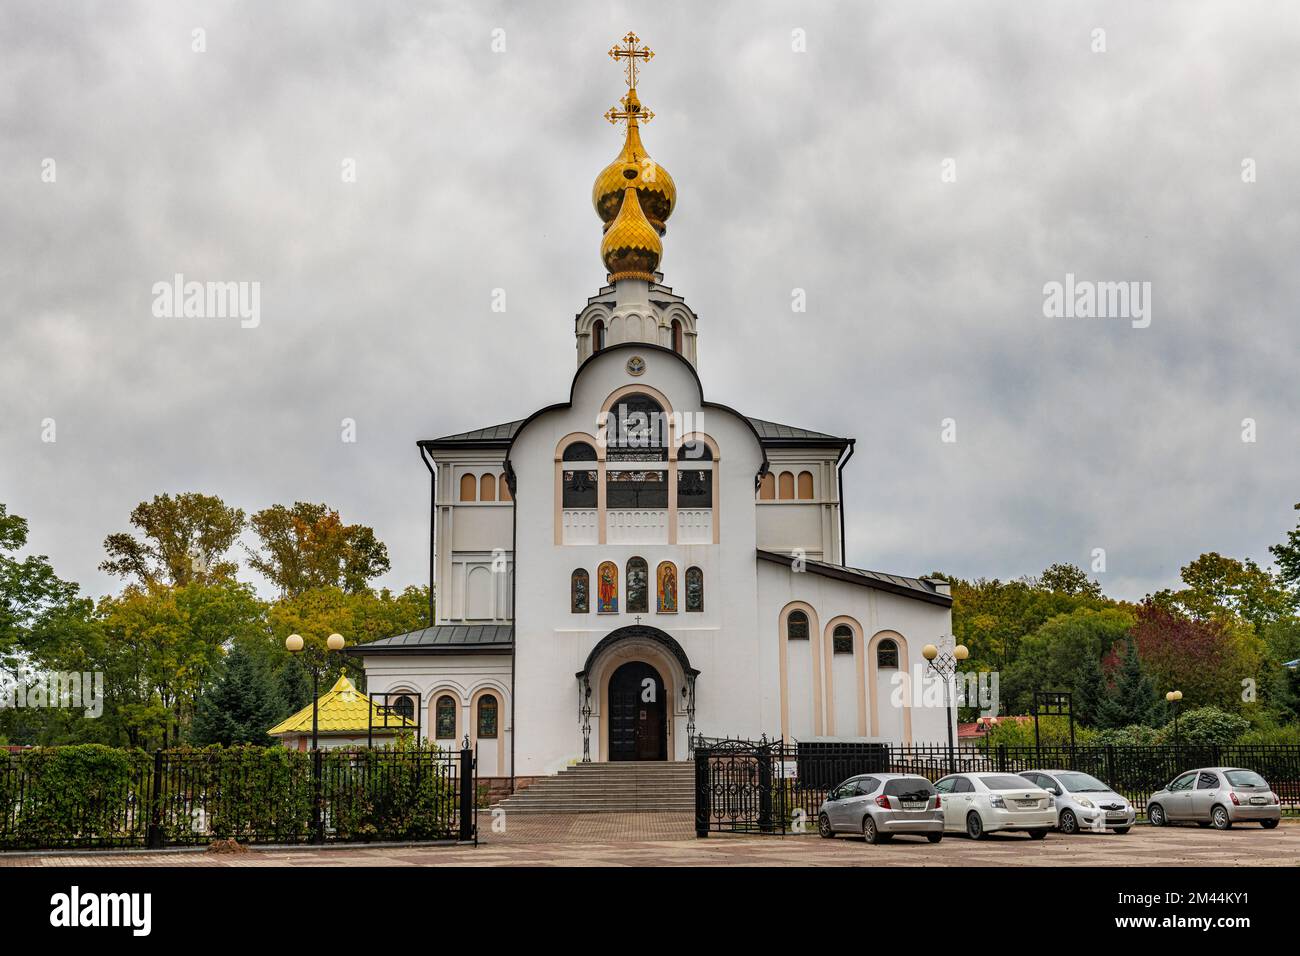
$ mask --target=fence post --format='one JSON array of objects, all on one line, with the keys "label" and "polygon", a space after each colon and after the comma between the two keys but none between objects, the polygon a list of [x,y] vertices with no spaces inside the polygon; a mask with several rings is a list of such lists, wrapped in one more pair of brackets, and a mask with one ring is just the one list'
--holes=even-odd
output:
[{"label": "fence post", "polygon": [[164,768],[162,750],[156,750],[154,754],[153,769],[153,778],[151,782],[150,812],[147,836],[147,848],[152,849],[162,849],[164,845],[164,832],[161,824],[162,812],[162,792]]},{"label": "fence post", "polygon": [[1119,786],[1113,783],[1116,779],[1116,771],[1114,745],[1108,743],[1105,747],[1106,783],[1108,784]]},{"label": "fence post", "polygon": [[322,795],[322,751],[318,748],[312,750],[313,802],[313,830],[312,843],[323,844],[324,838],[323,802]]},{"label": "fence post", "polygon": [[759,796],[759,832],[767,833],[773,831],[772,812],[772,756],[770,750],[764,749],[759,755],[757,761]]},{"label": "fence post", "polygon": [[711,812],[709,782],[709,752],[697,745],[694,752],[695,774],[695,832],[697,838],[707,838],[709,829],[709,818]]},{"label": "fence post", "polygon": [[999,744],[997,748],[997,767],[999,772],[1006,772],[1007,768],[1007,744]]},{"label": "fence post", "polygon": [[459,768],[460,780],[459,813],[459,842],[476,841],[477,836],[474,821],[476,798],[474,790],[474,751],[468,745],[467,737],[460,752]]}]

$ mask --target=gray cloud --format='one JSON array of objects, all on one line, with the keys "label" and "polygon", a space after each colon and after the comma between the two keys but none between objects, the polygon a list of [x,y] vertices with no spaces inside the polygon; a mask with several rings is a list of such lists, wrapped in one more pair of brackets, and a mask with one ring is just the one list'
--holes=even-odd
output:
[{"label": "gray cloud", "polygon": [[[519,417],[566,394],[573,369],[572,316],[603,279],[589,185],[620,144],[600,115],[621,93],[620,73],[603,52],[630,27],[657,50],[640,90],[657,115],[644,140],[680,186],[662,269],[701,315],[701,370],[709,397],[753,414],[859,438],[846,478],[851,562],[896,571],[1009,577],[1108,550],[1107,591],[1130,598],[1174,581],[1179,565],[1208,549],[1260,559],[1293,523],[1300,430],[1295,397],[1299,144],[1294,114],[1300,22],[1273,4],[1118,4],[694,5],[594,4],[85,4],[13,2],[0,23],[0,319],[0,499],[32,521],[32,546],[93,593],[115,586],[96,570],[103,535],[123,528],[133,503],[162,491],[209,490],[248,510],[296,499],[325,500],[376,529],[392,551],[394,587],[427,577],[427,479],[414,440]],[[1043,318],[1041,286],[1066,274],[1152,282],[1153,324]],[[150,286],[178,272],[195,279],[261,281],[263,323],[153,318]],[[339,442],[341,418],[358,421],[358,443]],[[939,443],[943,418],[957,419],[958,443]],[[1258,420],[1259,442],[1240,442],[1242,418]],[[807,289],[808,312],[790,313],[793,287]],[[790,52],[792,28],[807,30],[808,53]],[[1242,158],[1258,161],[1258,183],[1241,183]],[[40,182],[42,158],[57,160],[57,184]],[[57,444],[39,441],[43,418],[57,420]],[[356,158],[358,182],[340,183],[343,158]],[[207,53],[190,52],[192,28],[207,30]],[[507,289],[508,312],[489,310],[492,289]],[[1106,29],[1108,52],[1089,51],[1093,28]],[[956,159],[958,182],[940,182],[943,158]],[[506,30],[507,53],[490,52],[494,27]]]}]

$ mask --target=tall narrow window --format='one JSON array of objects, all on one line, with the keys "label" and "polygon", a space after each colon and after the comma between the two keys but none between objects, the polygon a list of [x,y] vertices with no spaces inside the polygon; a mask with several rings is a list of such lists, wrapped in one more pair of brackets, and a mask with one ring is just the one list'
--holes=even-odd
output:
[{"label": "tall narrow window", "polygon": [[678,609],[677,578],[676,566],[671,562],[664,561],[658,566],[657,577],[657,613],[676,613]]},{"label": "tall narrow window", "polygon": [[674,351],[679,354],[683,354],[683,331],[681,321],[674,319],[671,324],[672,340],[672,346]]},{"label": "tall narrow window", "polygon": [[592,330],[593,352],[598,352],[604,349],[606,344],[606,331],[605,324],[602,319],[597,319],[592,326]]},{"label": "tall narrow window", "polygon": [[568,446],[563,453],[564,466],[563,475],[563,507],[567,509],[592,509],[597,507],[597,472],[595,468],[597,457],[595,449],[585,442],[578,442]]},{"label": "tall narrow window", "polygon": [[498,703],[496,697],[491,694],[485,694],[479,698],[477,705],[477,739],[495,739],[498,734]]},{"label": "tall narrow window", "polygon": [[899,653],[897,643],[891,639],[884,639],[877,646],[877,665],[879,669],[899,668]]},{"label": "tall narrow window", "polygon": [[456,703],[450,695],[442,695],[438,700],[435,706],[435,739],[454,739],[456,735]]},{"label": "tall narrow window", "polygon": [[576,569],[571,576],[571,613],[589,613],[589,575],[585,569]]},{"label": "tall narrow window", "polygon": [[498,496],[500,501],[512,501],[512,496],[507,481],[506,476],[503,472],[498,478]]},{"label": "tall narrow window", "polygon": [[762,477],[759,485],[758,498],[761,500],[771,500],[775,499],[775,493],[776,489],[774,476],[771,472],[767,472]]},{"label": "tall narrow window", "polygon": [[794,475],[790,472],[781,472],[778,479],[778,497],[782,500],[789,500],[794,499],[795,495],[794,488]]},{"label": "tall narrow window", "polygon": [[797,489],[798,498],[802,500],[812,500],[814,497],[814,481],[812,473],[807,471],[803,471],[798,474]]},{"label": "tall narrow window", "polygon": [[685,611],[690,612],[704,612],[704,583],[702,570],[698,567],[690,567],[685,573]]},{"label": "tall narrow window", "polygon": [[459,492],[459,501],[475,501],[477,497],[477,478],[472,474],[465,474],[460,477]]},{"label": "tall narrow window", "polygon": [[833,653],[838,654],[853,654],[853,642],[854,638],[852,629],[848,625],[840,624],[834,629],[832,637]]},{"label": "tall narrow window", "polygon": [[643,558],[633,557],[627,562],[626,575],[627,613],[648,613],[649,599],[648,564]]},{"label": "tall narrow window", "polygon": [[598,571],[598,582],[597,607],[598,613],[618,613],[618,571],[615,563],[606,561],[600,565]]},{"label": "tall narrow window", "polygon": [[494,474],[483,474],[480,480],[480,501],[496,501],[496,479]]},{"label": "tall narrow window", "polygon": [[787,618],[787,640],[809,640],[809,620],[806,613],[800,610],[790,612]]}]

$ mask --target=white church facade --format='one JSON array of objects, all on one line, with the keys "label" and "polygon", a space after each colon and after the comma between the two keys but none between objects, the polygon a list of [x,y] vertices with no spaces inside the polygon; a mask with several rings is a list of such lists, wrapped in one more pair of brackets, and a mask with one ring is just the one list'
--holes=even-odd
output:
[{"label": "white church facade", "polygon": [[409,694],[427,738],[452,747],[467,736],[478,751],[480,777],[539,777],[580,761],[687,760],[694,735],[941,742],[950,730],[948,711],[902,691],[925,675],[924,645],[951,648],[951,596],[944,582],[846,567],[840,477],[854,450],[853,439],[752,418],[712,399],[698,374],[698,317],[658,270],[665,224],[677,200],[672,177],[646,155],[639,132],[646,117],[635,88],[637,62],[644,54],[631,34],[612,54],[627,60],[629,92],[609,117],[626,123],[625,147],[596,180],[592,199],[605,228],[601,251],[608,281],[575,317],[577,370],[568,396],[519,420],[419,442],[432,482],[431,573],[437,596],[434,626],[350,649],[363,660],[370,694]]}]

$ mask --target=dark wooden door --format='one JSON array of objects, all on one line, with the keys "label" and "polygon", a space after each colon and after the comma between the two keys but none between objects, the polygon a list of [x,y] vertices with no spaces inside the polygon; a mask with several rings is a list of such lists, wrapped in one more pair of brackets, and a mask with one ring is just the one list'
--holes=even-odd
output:
[{"label": "dark wooden door", "polygon": [[630,662],[619,667],[609,679],[609,760],[614,761],[667,759],[666,706],[663,683],[657,671],[645,662]]}]

